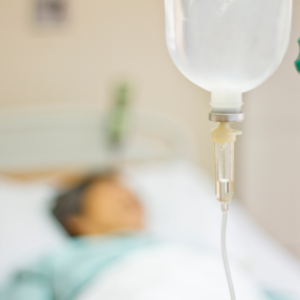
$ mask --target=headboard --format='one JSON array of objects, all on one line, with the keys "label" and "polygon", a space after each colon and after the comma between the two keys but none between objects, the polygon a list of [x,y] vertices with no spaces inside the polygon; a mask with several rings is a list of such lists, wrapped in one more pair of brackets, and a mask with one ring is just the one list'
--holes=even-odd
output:
[{"label": "headboard", "polygon": [[[0,113],[0,173],[21,175],[34,174],[42,174],[46,172],[54,172],[62,170],[86,170],[98,167],[105,164],[109,155],[103,135],[104,122],[105,118],[99,109],[70,107],[58,108],[47,108],[4,111]],[[185,159],[190,157],[192,146],[190,137],[186,129],[176,121],[166,116],[147,112],[137,111],[132,114],[130,127],[123,151],[123,159],[129,162],[163,159]]]}]

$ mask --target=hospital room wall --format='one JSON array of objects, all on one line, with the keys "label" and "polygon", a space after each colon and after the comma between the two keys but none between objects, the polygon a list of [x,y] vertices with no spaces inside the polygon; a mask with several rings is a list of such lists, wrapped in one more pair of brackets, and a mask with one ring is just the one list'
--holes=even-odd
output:
[{"label": "hospital room wall", "polygon": [[[176,120],[190,132],[194,141],[193,159],[213,177],[213,147],[210,137],[210,128],[214,125],[208,121],[209,103],[209,93],[197,87],[184,78],[173,64],[166,49],[164,33],[164,15],[163,0],[69,0],[69,15],[66,23],[56,28],[40,28],[34,21],[34,0],[0,0],[0,106],[2,110],[11,110],[29,107],[42,107],[55,106],[62,107],[66,105],[92,107],[103,110],[108,103],[111,83],[120,78],[127,77],[134,83],[136,106],[141,109],[164,114]],[[300,36],[300,0],[295,0],[293,31],[289,50],[283,64],[267,82],[254,91],[248,93],[244,96],[246,119],[241,126],[244,134],[237,142],[237,162],[236,179],[237,197],[246,203],[250,211],[257,221],[285,245],[300,256],[299,235],[300,225],[299,221],[300,205],[299,196],[297,192],[299,167],[299,129],[300,80],[293,68],[292,63],[296,56],[297,49],[296,38]],[[281,134],[274,135],[274,127]]]},{"label": "hospital room wall", "polygon": [[0,76],[1,88],[0,105],[2,110],[34,106],[62,106],[66,105],[94,107],[104,109],[110,97],[111,86],[114,82],[127,78],[133,85],[136,108],[169,116],[186,128],[192,134],[195,145],[192,156],[202,167],[212,174],[213,149],[210,140],[210,124],[207,118],[209,110],[209,93],[198,88],[183,77],[173,64],[167,51],[164,32],[164,4],[162,0],[70,0],[67,22],[56,28],[44,28],[37,26],[33,17],[35,0],[0,0]]},{"label": "hospital room wall", "polygon": [[244,102],[245,121],[241,125],[243,134],[237,143],[237,160],[236,181],[237,197],[245,202],[254,219],[284,245],[300,257],[300,202],[299,177],[300,161],[299,157],[300,149],[300,136],[299,132],[300,124],[300,76],[295,70],[293,63],[298,55],[299,50],[297,40],[300,36],[300,0],[294,0],[292,32],[289,48],[281,66],[269,80],[259,87],[245,95]]}]

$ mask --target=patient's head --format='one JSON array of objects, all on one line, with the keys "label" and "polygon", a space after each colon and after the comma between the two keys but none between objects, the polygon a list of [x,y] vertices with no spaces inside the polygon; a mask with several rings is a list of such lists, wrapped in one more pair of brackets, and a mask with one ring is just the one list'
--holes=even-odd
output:
[{"label": "patient's head", "polygon": [[116,175],[112,174],[90,176],[68,191],[57,197],[53,212],[55,216],[71,236],[102,234],[111,232],[133,230],[137,230],[142,228],[143,220],[143,214],[141,206],[137,198],[130,190],[120,183]]}]

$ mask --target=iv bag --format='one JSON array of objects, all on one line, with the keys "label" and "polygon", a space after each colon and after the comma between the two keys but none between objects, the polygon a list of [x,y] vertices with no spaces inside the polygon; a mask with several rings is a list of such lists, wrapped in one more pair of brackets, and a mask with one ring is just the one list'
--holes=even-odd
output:
[{"label": "iv bag", "polygon": [[238,108],[242,106],[241,94],[258,86],[271,76],[281,62],[287,49],[289,41],[291,26],[292,0],[165,0],[166,22],[166,37],[168,49],[172,59],[180,71],[191,81],[203,89],[213,92],[212,106],[223,108]]}]

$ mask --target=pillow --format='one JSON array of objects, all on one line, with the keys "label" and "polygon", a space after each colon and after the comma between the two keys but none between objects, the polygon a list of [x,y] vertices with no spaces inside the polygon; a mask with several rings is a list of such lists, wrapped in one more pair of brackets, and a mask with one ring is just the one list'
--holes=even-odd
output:
[{"label": "pillow", "polygon": [[66,239],[66,235],[52,217],[50,211],[51,200],[55,192],[53,188],[41,183],[23,183],[16,181],[10,181],[1,177],[0,182],[0,247],[1,251],[0,260],[0,285],[10,275],[18,269],[57,247]]},{"label": "pillow", "polygon": [[127,170],[125,180],[128,185],[138,194],[145,208],[147,219],[147,229],[155,234],[167,239],[177,241],[198,244],[211,244],[218,247],[219,243],[221,223],[221,207],[214,195],[214,182],[210,176],[189,163],[181,162],[174,163],[174,162]]}]

